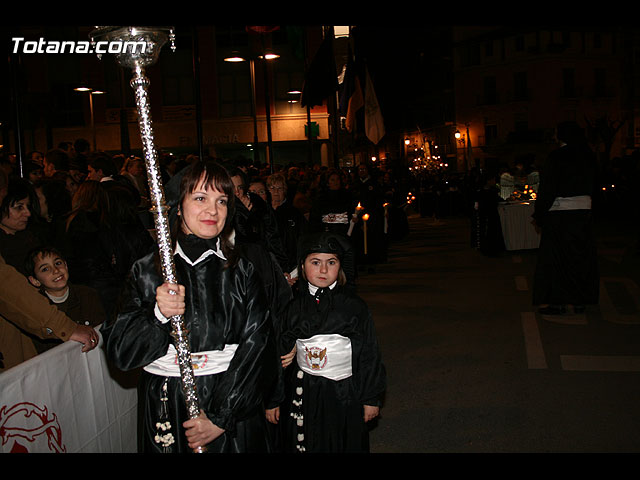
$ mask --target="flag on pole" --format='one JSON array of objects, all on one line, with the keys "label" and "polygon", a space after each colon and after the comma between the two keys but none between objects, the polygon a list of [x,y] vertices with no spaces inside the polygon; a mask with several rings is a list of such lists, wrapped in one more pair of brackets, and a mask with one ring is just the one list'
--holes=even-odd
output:
[{"label": "flag on pole", "polygon": [[340,96],[339,107],[340,115],[345,118],[345,126],[348,132],[352,132],[355,128],[356,120],[356,112],[364,106],[364,98],[359,77],[354,59],[351,52],[351,47],[349,44],[348,53],[348,57]]},{"label": "flag on pole", "polygon": [[306,74],[301,97],[301,105],[312,107],[318,105],[322,105],[324,100],[337,91],[338,87],[338,83],[335,60],[333,49],[332,36],[328,34],[322,42],[311,63]]},{"label": "flag on pole", "polygon": [[365,132],[370,141],[377,145],[385,133],[384,121],[370,76],[367,68],[365,66],[365,73],[366,77],[365,84]]}]

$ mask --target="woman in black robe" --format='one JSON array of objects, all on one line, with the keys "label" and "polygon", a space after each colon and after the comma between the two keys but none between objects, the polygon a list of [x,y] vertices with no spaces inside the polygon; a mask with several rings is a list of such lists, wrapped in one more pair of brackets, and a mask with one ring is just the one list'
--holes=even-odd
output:
[{"label": "woman in black robe", "polygon": [[[284,366],[294,370],[285,375],[286,398],[281,407],[280,417],[283,422],[285,452],[348,453],[369,452],[368,422],[378,415],[386,385],[386,375],[377,341],[373,320],[365,302],[346,286],[345,274],[340,268],[341,258],[352,253],[348,244],[337,234],[325,232],[306,236],[301,243],[301,260],[300,269],[309,289],[295,298],[283,313],[283,323],[279,343]],[[326,262],[327,270],[335,269],[336,261],[338,269],[335,280],[318,262]],[[326,365],[340,365],[339,370],[330,370]]]},{"label": "woman in black robe", "polygon": [[[197,162],[182,176],[176,219],[174,259],[178,286],[163,283],[157,252],[147,255],[133,265],[116,320],[106,323],[103,329],[107,354],[122,371],[143,367],[139,387],[141,430],[141,450],[145,452],[188,452],[200,446],[208,452],[269,452],[270,448],[265,427],[264,400],[267,388],[271,388],[276,371],[273,359],[276,353],[265,292],[255,265],[235,252],[229,239],[234,202],[233,184],[226,171],[215,162]],[[169,318],[179,314],[183,315],[191,349],[201,416],[189,420],[175,358],[175,350]]]},{"label": "woman in black robe", "polygon": [[541,172],[539,188],[533,218],[541,236],[533,287],[533,304],[538,305],[540,314],[561,315],[571,310],[575,313],[583,313],[587,306],[598,304],[600,279],[598,266],[596,242],[593,230],[592,199],[595,193],[598,175],[595,155],[588,145],[582,129],[574,122],[564,122],[558,125],[557,137],[564,145],[550,153]]}]

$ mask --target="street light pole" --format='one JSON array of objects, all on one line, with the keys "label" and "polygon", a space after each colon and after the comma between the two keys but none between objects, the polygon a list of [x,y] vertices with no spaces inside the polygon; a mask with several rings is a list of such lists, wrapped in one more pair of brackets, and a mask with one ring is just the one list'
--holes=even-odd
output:
[{"label": "street light pole", "polygon": [[258,165],[259,156],[258,145],[258,131],[257,122],[256,99],[255,69],[255,63],[253,58],[250,58],[250,71],[251,93],[251,107],[253,122],[253,145],[254,165]]},{"label": "street light pole", "polygon": [[97,150],[96,145],[96,134],[94,118],[93,99],[93,92],[89,92],[90,115],[91,125],[92,135],[93,145],[93,149],[94,153]]},{"label": "street light pole", "polygon": [[92,133],[93,147],[93,151],[97,150],[96,132],[94,116],[93,95],[103,94],[105,92],[98,90],[93,90],[92,88],[84,87],[78,87],[73,90],[80,92],[87,92],[89,95],[90,119],[90,125]]}]

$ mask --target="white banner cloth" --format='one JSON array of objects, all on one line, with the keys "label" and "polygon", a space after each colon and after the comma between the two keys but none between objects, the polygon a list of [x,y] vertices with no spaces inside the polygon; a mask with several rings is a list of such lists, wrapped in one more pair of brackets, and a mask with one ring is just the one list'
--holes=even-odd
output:
[{"label": "white banner cloth", "polygon": [[39,453],[54,452],[77,453],[135,453],[137,449],[137,373],[126,374],[115,370],[111,372],[106,360],[100,336],[99,346],[89,352],[82,354],[80,344],[74,341],[66,342],[0,374],[0,453],[19,452]]}]

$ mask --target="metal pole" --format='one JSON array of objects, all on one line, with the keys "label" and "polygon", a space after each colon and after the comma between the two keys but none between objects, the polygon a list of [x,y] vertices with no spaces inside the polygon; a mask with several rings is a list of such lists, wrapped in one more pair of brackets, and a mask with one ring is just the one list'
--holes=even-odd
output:
[{"label": "metal pole", "polygon": [[262,49],[262,60],[264,72],[264,81],[265,103],[266,116],[267,138],[267,156],[270,167],[270,172],[274,174],[274,162],[272,146],[271,118],[270,113],[271,104],[270,106],[269,80],[268,63],[266,57],[266,52],[264,40],[264,34],[261,35]]},{"label": "metal pole", "polygon": [[251,95],[251,109],[253,121],[253,137],[254,165],[257,166],[259,161],[258,140],[257,114],[256,103],[256,94],[255,71],[255,63],[253,58],[251,58],[249,66],[250,66]]},{"label": "metal pole", "polygon": [[[149,81],[145,74],[145,67],[155,63],[162,47],[167,39],[166,30],[173,41],[173,29],[166,27],[100,27],[92,33],[92,39],[100,37],[115,41],[146,42],[146,48],[144,52],[137,50],[116,54],[119,64],[133,69],[133,77],[130,84],[135,91],[140,133],[143,147],[151,200],[161,264],[164,281],[173,284],[177,283],[172,249],[167,207],[156,152],[148,92]],[[193,419],[199,417],[200,409],[196,389],[188,335],[182,314],[170,318],[181,378],[182,386],[189,418]],[[200,454],[205,449],[199,448],[194,451]]]},{"label": "metal pole", "polygon": [[197,131],[199,156],[200,160],[204,159],[203,133],[202,120],[202,114],[200,88],[200,67],[199,46],[197,29],[194,26],[192,33],[193,59],[194,95],[195,93],[196,115],[196,125]]},{"label": "metal pole", "polygon": [[12,75],[12,80],[15,121],[14,131],[16,147],[16,158],[18,166],[18,172],[20,177],[24,177],[23,166],[23,144],[21,114],[21,100],[19,92],[18,70],[20,61],[20,57],[17,55],[13,55],[8,57],[11,65]]},{"label": "metal pole", "polygon": [[94,120],[93,94],[90,90],[89,95],[90,111],[91,131],[92,129],[93,144],[93,150],[97,152],[96,132]]}]

